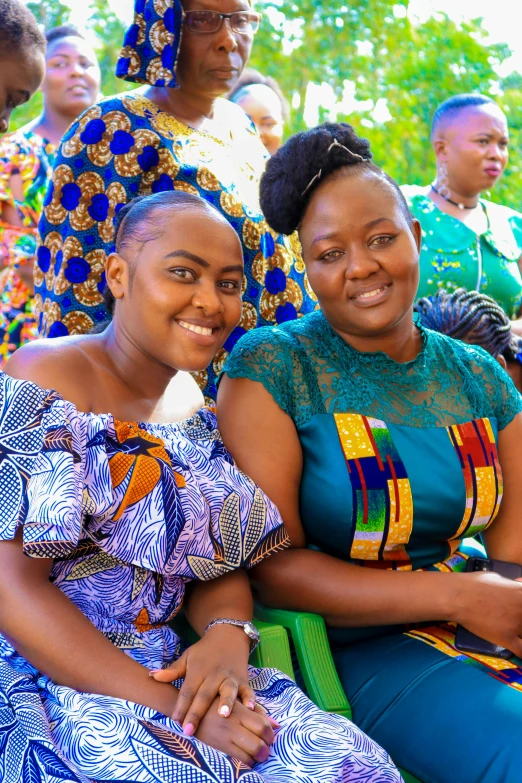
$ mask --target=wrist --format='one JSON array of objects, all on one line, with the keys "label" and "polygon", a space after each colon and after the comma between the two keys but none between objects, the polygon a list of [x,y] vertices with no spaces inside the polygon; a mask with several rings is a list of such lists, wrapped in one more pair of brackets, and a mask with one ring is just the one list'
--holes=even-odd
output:
[{"label": "wrist", "polygon": [[462,616],[465,612],[468,602],[468,596],[471,583],[468,575],[461,573],[454,573],[446,575],[449,577],[442,593],[442,599],[444,610],[444,616],[439,619],[449,622],[462,623]]},{"label": "wrist", "polygon": [[231,649],[243,650],[248,658],[250,651],[251,641],[241,626],[237,626],[223,623],[218,623],[207,629],[204,635],[216,642],[225,645]]}]

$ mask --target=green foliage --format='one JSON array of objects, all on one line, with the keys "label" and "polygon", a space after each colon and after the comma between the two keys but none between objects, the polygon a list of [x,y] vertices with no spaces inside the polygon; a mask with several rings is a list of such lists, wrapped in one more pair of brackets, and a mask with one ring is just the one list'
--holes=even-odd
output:
[{"label": "green foliage", "polygon": [[28,7],[35,16],[40,24],[47,30],[68,23],[71,11],[70,6],[63,3],[59,0],[40,0],[40,2],[28,2]]},{"label": "green foliage", "polygon": [[[342,99],[346,82],[351,83],[354,100],[349,116],[340,112],[335,117],[321,110],[319,121],[330,119],[350,122],[371,141],[376,161],[401,183],[426,184],[434,174],[434,160],[429,139],[431,117],[437,105],[451,95],[463,92],[482,92],[498,100],[508,114],[512,137],[512,157],[509,170],[491,197],[520,209],[515,197],[522,192],[522,75],[512,75],[502,85],[495,70],[510,54],[505,45],[485,45],[486,34],[479,19],[458,25],[444,14],[437,14],[421,24],[409,18],[406,0],[359,0],[350,4],[315,0],[303,0],[298,4],[289,0],[265,0],[256,4],[266,17],[256,39],[251,65],[279,80],[282,90],[292,99],[297,92],[299,107],[293,110],[289,130],[290,134],[305,127],[304,112],[308,82],[330,85],[338,99]],[[391,118],[386,121],[375,119],[374,112],[377,102],[379,107],[387,107]]]},{"label": "green foliage", "polygon": [[111,10],[106,0],[91,0],[90,5],[92,9],[89,25],[96,35],[98,43],[96,50],[102,74],[102,92],[106,97],[125,90],[125,83],[115,76],[116,63],[123,39],[126,27]]},{"label": "green foliage", "polygon": [[[500,103],[508,115],[511,134],[511,161],[507,172],[492,194],[493,199],[522,210],[522,183],[522,74],[512,74],[502,82],[497,75],[497,68],[510,53],[505,45],[486,45],[486,34],[479,19],[458,25],[444,14],[436,14],[422,24],[410,19],[407,0],[321,0],[258,0],[256,5],[265,17],[255,42],[251,65],[277,79],[291,103],[296,99],[299,106],[292,111],[288,134],[306,128],[304,112],[309,82],[329,85],[338,101],[342,100],[347,82],[351,84],[354,99],[349,114],[337,113],[337,119],[350,122],[371,141],[376,161],[401,183],[427,183],[434,174],[434,159],[429,140],[431,116],[437,105],[452,94],[471,91],[488,94]],[[113,75],[124,32],[125,26],[111,10],[107,0],[90,0],[91,15],[88,28],[95,34],[102,75],[102,93],[107,96],[126,89],[126,85]],[[70,8],[60,0],[44,0],[28,4],[40,21],[48,27],[69,21]],[[14,127],[20,127],[40,112],[42,96],[38,95],[14,115]],[[386,121],[374,114],[376,108],[387,107],[391,118]],[[319,122],[334,118],[326,108],[320,108]]]}]

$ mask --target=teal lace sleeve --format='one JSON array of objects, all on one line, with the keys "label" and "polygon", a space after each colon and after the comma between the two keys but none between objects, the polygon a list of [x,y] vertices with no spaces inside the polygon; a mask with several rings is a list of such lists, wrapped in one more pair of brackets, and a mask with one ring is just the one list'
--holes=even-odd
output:
[{"label": "teal lace sleeve", "polygon": [[[249,332],[240,339],[227,359],[222,373],[232,378],[247,378],[262,384],[283,411],[295,421],[297,413],[296,408],[296,391],[295,386],[300,376],[299,361],[292,336],[275,327],[264,327]],[[299,408],[306,408],[307,393],[303,389],[299,399]]]},{"label": "teal lace sleeve", "polygon": [[473,395],[477,401],[477,415],[497,418],[499,431],[504,429],[522,409],[522,396],[518,391],[509,375],[491,355],[478,346],[466,346],[460,342],[454,341],[459,347],[457,353],[464,355],[471,371],[469,380],[475,391]]}]

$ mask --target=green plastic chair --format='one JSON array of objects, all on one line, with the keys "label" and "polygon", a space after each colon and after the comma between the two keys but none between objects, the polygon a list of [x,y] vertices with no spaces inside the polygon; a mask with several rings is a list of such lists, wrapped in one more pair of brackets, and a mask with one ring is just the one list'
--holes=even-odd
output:
[{"label": "green plastic chair", "polygon": [[[255,611],[256,622],[272,623],[286,629],[293,643],[301,675],[309,698],[324,711],[338,714],[352,720],[352,710],[341,683],[333,660],[327,635],[324,619],[319,615],[269,608],[256,604]],[[400,769],[405,783],[422,783],[419,779],[404,769]]]},{"label": "green plastic chair", "polygon": [[[275,668],[294,679],[294,674],[287,631],[280,625],[265,621],[256,618],[255,623],[260,633],[260,643],[250,657],[249,662],[252,666],[262,668]],[[195,643],[199,638],[186,619],[182,612],[169,625],[189,644]]]}]

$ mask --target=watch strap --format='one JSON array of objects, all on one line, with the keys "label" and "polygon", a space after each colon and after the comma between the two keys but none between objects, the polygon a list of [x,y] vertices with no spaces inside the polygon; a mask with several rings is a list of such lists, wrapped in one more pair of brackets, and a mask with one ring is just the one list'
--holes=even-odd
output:
[{"label": "watch strap", "polygon": [[248,637],[250,641],[250,654],[256,649],[260,641],[260,635],[258,630],[251,621],[246,621],[229,618],[217,618],[210,622],[207,626],[204,633],[206,634],[211,628],[217,625],[231,625],[242,629]]}]

